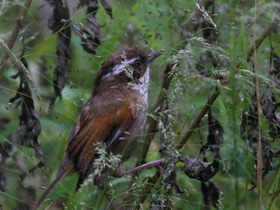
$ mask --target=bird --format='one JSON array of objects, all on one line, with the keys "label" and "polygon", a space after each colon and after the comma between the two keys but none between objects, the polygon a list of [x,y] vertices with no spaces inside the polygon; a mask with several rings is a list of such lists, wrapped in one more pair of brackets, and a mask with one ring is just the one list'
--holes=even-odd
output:
[{"label": "bird", "polygon": [[147,54],[144,50],[134,47],[117,51],[104,60],[95,78],[93,88],[92,94],[82,110],[77,120],[70,133],[64,155],[55,179],[49,186],[39,200],[33,209],[37,209],[52,191],[65,176],[75,173],[79,176],[76,189],[78,189],[89,174],[94,173],[94,160],[98,157],[97,150],[97,144],[101,143],[105,145],[106,151],[120,156],[121,162],[127,160],[136,149],[136,145],[140,143],[139,138],[143,132],[146,120],[146,111],[148,107],[148,91],[150,76],[150,63],[162,54],[162,51],[157,51]]}]

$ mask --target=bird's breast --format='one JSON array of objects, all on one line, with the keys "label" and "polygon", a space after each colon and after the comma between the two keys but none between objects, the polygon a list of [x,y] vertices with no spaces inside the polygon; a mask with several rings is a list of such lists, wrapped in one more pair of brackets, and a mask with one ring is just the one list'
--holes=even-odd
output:
[{"label": "bird's breast", "polygon": [[132,83],[130,88],[133,90],[136,90],[139,94],[144,100],[147,105],[148,103],[148,91],[150,76],[150,69],[148,66],[147,69],[144,75],[141,77],[140,78],[138,82],[134,84]]}]

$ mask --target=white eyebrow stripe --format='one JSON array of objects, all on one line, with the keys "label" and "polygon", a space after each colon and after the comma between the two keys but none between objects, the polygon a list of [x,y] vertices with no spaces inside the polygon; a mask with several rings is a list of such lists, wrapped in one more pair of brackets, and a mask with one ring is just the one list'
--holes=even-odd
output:
[{"label": "white eyebrow stripe", "polygon": [[138,59],[138,56],[137,58],[133,58],[129,60],[125,60],[120,64],[115,65],[112,70],[112,72],[111,70],[108,74],[104,75],[105,78],[108,77],[119,74],[120,73],[121,73],[126,66],[133,63],[134,61]]}]

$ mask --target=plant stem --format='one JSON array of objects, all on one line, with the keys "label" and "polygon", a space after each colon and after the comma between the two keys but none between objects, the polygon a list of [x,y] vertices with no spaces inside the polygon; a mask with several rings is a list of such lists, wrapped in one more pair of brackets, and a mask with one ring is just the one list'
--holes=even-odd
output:
[{"label": "plant stem", "polygon": [[211,95],[206,103],[202,108],[195,119],[193,120],[188,129],[185,133],[181,139],[178,143],[176,147],[178,150],[182,148],[184,146],[191,135],[196,127],[198,126],[203,117],[208,111],[211,106],[215,101],[217,98],[219,94],[219,93],[216,89],[215,92]]},{"label": "plant stem", "polygon": [[233,140],[233,152],[232,157],[234,168],[234,180],[235,202],[235,208],[238,209],[240,205],[239,178],[239,160],[238,143],[237,132],[238,134],[237,117],[238,115],[236,110],[237,108],[238,99],[237,101],[238,96],[236,93],[236,77],[235,79],[236,71],[236,62],[237,58],[236,49],[236,35],[235,30],[231,31],[230,42],[230,73],[229,86],[231,90],[230,93],[231,98],[232,102],[230,106],[231,108],[229,115],[231,118],[231,122],[233,133],[232,142]]},{"label": "plant stem", "polygon": [[[262,210],[262,146],[261,127],[261,106],[260,102],[259,83],[259,78],[257,77],[255,77],[255,82],[256,102],[257,106],[258,128],[258,138],[257,136],[258,141],[257,160],[257,179],[258,197],[258,209],[261,210]],[[258,68],[256,47],[257,43],[255,41],[253,46],[254,62],[254,73],[257,74],[258,72]],[[256,35],[256,19],[254,22],[254,38]],[[257,15],[255,9],[255,19]],[[255,8],[256,6],[256,0],[255,1]]]},{"label": "plant stem", "polygon": [[272,196],[270,203],[269,204],[268,210],[271,210],[273,207],[277,199],[280,194],[280,187],[279,185],[277,191],[273,194],[273,198]]}]

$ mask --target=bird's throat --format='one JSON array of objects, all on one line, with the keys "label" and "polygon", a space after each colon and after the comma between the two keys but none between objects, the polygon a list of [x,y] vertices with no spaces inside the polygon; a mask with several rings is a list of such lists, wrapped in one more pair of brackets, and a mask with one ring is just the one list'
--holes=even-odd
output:
[{"label": "bird's throat", "polygon": [[143,98],[146,104],[148,104],[148,91],[150,76],[150,67],[148,66],[146,71],[144,75],[138,79],[140,80],[136,82],[138,83],[132,83],[128,84],[129,88],[135,90],[139,92],[139,93]]}]

